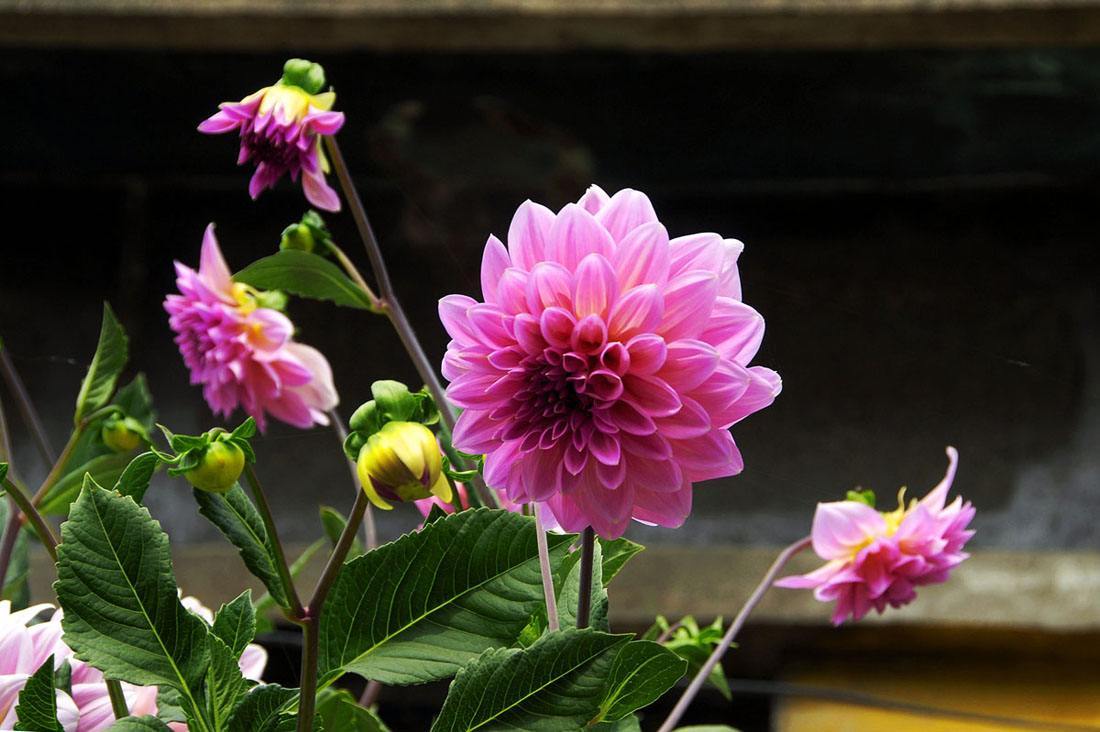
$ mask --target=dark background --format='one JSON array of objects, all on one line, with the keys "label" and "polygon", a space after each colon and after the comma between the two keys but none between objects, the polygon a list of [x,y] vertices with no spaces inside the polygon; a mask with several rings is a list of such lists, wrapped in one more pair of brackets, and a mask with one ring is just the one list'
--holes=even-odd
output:
[{"label": "dark background", "polygon": [[[1092,549],[1100,535],[1092,514],[1100,501],[1097,398],[1096,219],[1100,165],[1100,50],[1031,50],[748,52],[697,55],[611,54],[345,54],[321,57],[349,120],[339,138],[382,241],[399,291],[432,358],[441,357],[446,338],[435,316],[435,300],[449,292],[476,294],[481,247],[490,232],[504,237],[514,208],[527,197],[557,208],[595,182],[610,191],[629,186],[646,191],[673,235],[712,230],[746,241],[741,267],[746,301],[765,315],[769,328],[758,362],[778,369],[786,385],[775,405],[734,429],[748,466],[741,476],[700,487],[686,530],[630,530],[647,542],[725,542],[779,544],[806,533],[815,501],[836,498],[855,485],[875,488],[887,506],[900,484],[920,495],[943,475],[945,444],[957,445],[963,458],[956,487],[979,506],[977,546]],[[0,260],[0,332],[61,445],[80,378],[94,348],[101,299],[110,299],[132,337],[132,367],[147,372],[163,421],[179,432],[198,432],[215,424],[175,350],[160,303],[173,286],[172,259],[196,265],[204,225],[215,220],[224,252],[235,270],[275,249],[281,229],[307,208],[299,189],[286,183],[252,204],[245,192],[249,171],[235,168],[236,138],[200,136],[194,126],[217,107],[278,79],[284,55],[0,50],[2,253]],[[350,506],[352,488],[332,433],[274,427],[259,445],[260,469],[291,540],[316,536],[315,503]],[[416,379],[396,338],[381,318],[296,300],[289,309],[304,342],[319,347],[332,360],[345,416],[367,397],[374,378]],[[147,500],[177,542],[212,539],[216,531],[199,518],[182,482],[161,480]],[[366,267],[347,213],[327,217],[340,243]],[[26,474],[44,470],[29,440],[17,439],[16,452]],[[382,516],[384,537],[414,524],[413,510]]]}]

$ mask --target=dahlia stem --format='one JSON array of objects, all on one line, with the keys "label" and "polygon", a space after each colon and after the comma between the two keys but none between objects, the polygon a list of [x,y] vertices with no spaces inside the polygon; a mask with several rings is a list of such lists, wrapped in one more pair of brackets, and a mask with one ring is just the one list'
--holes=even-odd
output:
[{"label": "dahlia stem", "polygon": [[252,465],[246,464],[244,474],[259,511],[267,533],[271,541],[277,571],[289,603],[289,619],[297,622],[302,620],[306,614],[297,593],[281,541],[279,537],[270,507],[258,478]]},{"label": "dahlia stem", "polygon": [[54,464],[54,452],[51,446],[42,421],[18,372],[2,339],[0,339],[0,370],[18,406],[24,421],[30,430],[35,443],[42,457],[47,464]]},{"label": "dahlia stem", "polygon": [[17,486],[5,477],[3,481],[3,487],[29,522],[55,563],[57,560],[57,540],[45,520],[35,507],[28,496]]},{"label": "dahlia stem", "polygon": [[534,517],[536,530],[538,553],[548,621],[548,629],[552,632],[558,631],[560,627],[556,603],[556,596],[550,562],[546,534],[541,521],[537,504],[531,502],[530,507]]},{"label": "dahlia stem", "polygon": [[82,435],[86,425],[82,423],[72,431],[66,444],[32,499],[35,506],[39,505],[50,490],[62,476],[64,468],[75,449],[78,441]]},{"label": "dahlia stem", "polygon": [[384,304],[364,279],[358,269],[347,255],[336,244],[329,242],[328,246],[348,275],[367,297],[370,303],[370,311],[380,314],[384,313]]},{"label": "dahlia stem", "polygon": [[318,662],[319,624],[327,597],[349,551],[369,503],[364,490],[358,490],[355,501],[345,526],[328,560],[307,607],[302,620],[303,634],[303,647],[297,732],[311,732],[313,728],[313,718],[315,710],[318,681]]},{"label": "dahlia stem", "polygon": [[[324,141],[335,172],[344,194],[380,289],[380,307],[390,320],[420,376],[429,389],[437,405],[443,425],[449,434],[453,433],[456,417],[454,410],[446,397],[444,388],[436,371],[419,341],[394,289],[381,249],[335,136],[324,136]],[[480,476],[476,476],[470,481],[476,491],[490,494]],[[466,461],[459,461],[455,466],[464,466]]]},{"label": "dahlia stem", "polygon": [[[20,526],[20,516],[17,505],[9,497],[8,518],[5,523],[3,536],[0,542],[0,594],[4,588]],[[9,473],[12,456],[12,449],[4,411],[2,401],[0,401],[0,462],[9,463]]]},{"label": "dahlia stem", "polygon": [[129,716],[129,711],[125,695],[120,683],[109,679],[107,686],[109,697],[114,715],[116,719],[121,719]]},{"label": "dahlia stem", "polygon": [[576,623],[577,629],[583,629],[589,626],[590,618],[595,536],[593,528],[590,526],[585,528],[582,534],[580,576],[580,582]]},{"label": "dahlia stem", "polygon": [[[368,502],[363,518],[364,541],[367,549],[372,550],[379,545],[378,535],[373,515],[372,507]],[[327,413],[334,426],[335,432],[339,439],[342,453],[344,444],[347,439],[348,434],[343,422],[334,408]],[[348,461],[353,487],[357,494],[362,492],[362,488],[359,483],[357,468],[353,461]]]},{"label": "dahlia stem", "polygon": [[811,545],[811,537],[807,536],[786,547],[777,557],[736,617],[719,644],[714,650],[683,693],[672,711],[657,732],[671,732],[677,725],[685,712],[715,667],[728,650],[747,619],[769,589],[779,573],[791,558]]}]

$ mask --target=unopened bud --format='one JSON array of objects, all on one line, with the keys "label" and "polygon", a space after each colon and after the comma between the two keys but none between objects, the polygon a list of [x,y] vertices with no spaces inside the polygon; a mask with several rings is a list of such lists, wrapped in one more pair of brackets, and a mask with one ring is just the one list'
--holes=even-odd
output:
[{"label": "unopened bud", "polygon": [[325,85],[325,74],[322,65],[303,59],[289,59],[285,64],[282,79],[283,83],[299,87],[310,94],[319,94]]},{"label": "unopened bud", "polygon": [[360,451],[357,467],[359,479],[369,499],[378,507],[387,510],[392,508],[391,501],[405,502],[419,500],[434,495],[447,502],[452,500],[451,487],[442,469],[441,453],[434,434],[422,424],[411,422],[389,422],[369,438]]},{"label": "unopened bud", "polygon": [[104,443],[108,448],[117,453],[128,453],[138,448],[146,441],[148,436],[144,426],[133,417],[111,416],[104,424],[101,430],[101,436]]},{"label": "unopened bud", "polygon": [[206,447],[196,466],[184,472],[184,476],[194,487],[207,492],[222,493],[229,491],[238,480],[243,471],[246,461],[244,452],[233,442],[222,440],[215,440]]}]

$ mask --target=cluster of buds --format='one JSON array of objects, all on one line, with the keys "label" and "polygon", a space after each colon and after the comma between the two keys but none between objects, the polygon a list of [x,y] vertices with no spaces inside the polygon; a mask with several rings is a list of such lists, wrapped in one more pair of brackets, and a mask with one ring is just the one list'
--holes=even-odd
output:
[{"label": "cluster of buds", "polygon": [[256,422],[251,417],[231,432],[221,428],[215,428],[197,436],[177,435],[161,427],[176,454],[172,455],[156,452],[159,458],[169,465],[168,471],[169,475],[181,475],[193,486],[201,491],[223,494],[229,491],[238,481],[247,463],[255,463],[255,455],[248,440],[256,434]]},{"label": "cluster of buds", "polygon": [[427,426],[438,422],[439,416],[433,400],[426,390],[411,392],[403,383],[386,380],[372,383],[372,399],[357,409],[349,423],[351,430],[344,444],[345,453],[356,463],[359,480],[367,496],[373,504],[384,510],[392,509],[392,502],[409,502],[435,497],[449,504],[453,499],[448,467],[435,435]]}]

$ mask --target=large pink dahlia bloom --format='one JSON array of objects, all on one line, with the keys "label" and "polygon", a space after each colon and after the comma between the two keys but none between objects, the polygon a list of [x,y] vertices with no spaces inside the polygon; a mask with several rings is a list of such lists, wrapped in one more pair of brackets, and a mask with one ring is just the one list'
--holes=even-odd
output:
[{"label": "large pink dahlia bloom", "polygon": [[452,339],[443,364],[450,399],[464,410],[454,431],[454,445],[465,452],[486,454],[485,478],[515,502],[546,502],[563,528],[573,532],[591,526],[603,537],[620,537],[631,519],[671,527],[680,526],[690,512],[693,482],[740,473],[744,465],[728,428],[771,403],[780,390],[780,377],[769,368],[749,365],[763,340],[764,318],[742,301],[737,262],[742,244],[708,232],[670,239],[646,195],[627,188],[610,197],[594,185],[580,200],[556,213],[529,200],[520,206],[509,227],[507,247],[492,236],[485,247],[481,276],[484,303],[461,294],[441,299],[440,316]]},{"label": "large pink dahlia bloom", "polygon": [[905,505],[902,491],[896,511],[881,513],[863,502],[850,500],[818,504],[812,527],[812,544],[815,552],[828,563],[807,575],[787,577],[776,582],[777,586],[789,588],[813,588],[816,599],[836,603],[832,619],[837,626],[847,619],[859,620],[873,608],[881,614],[887,606],[898,608],[916,599],[916,587],[945,582],[952,569],[970,556],[962,550],[975,531],[967,528],[976,513],[972,504],[957,496],[951,504],[945,503],[956,472],[958,453],[953,447],[947,447],[949,465],[944,479],[922,499]]},{"label": "large pink dahlia bloom", "polygon": [[239,405],[265,429],[267,413],[296,427],[307,428],[314,424],[328,424],[326,413],[338,404],[330,366],[320,351],[293,340],[293,323],[279,311],[259,305],[262,294],[241,283],[234,283],[211,226],[206,229],[198,272],[176,261],[178,295],[168,294],[164,304],[182,356],[191,373],[191,384],[202,384],[204,397],[213,411],[227,418]]},{"label": "large pink dahlia bloom", "polygon": [[340,198],[325,179],[328,163],[321,146],[323,136],[338,133],[345,121],[344,113],[330,110],[336,100],[333,91],[313,95],[302,88],[282,81],[251,94],[239,102],[226,102],[219,105],[219,111],[201,123],[198,128],[202,133],[219,134],[239,129],[240,143],[239,165],[254,161],[256,168],[249,185],[249,194],[255,200],[263,190],[273,187],[287,173],[294,181],[301,175],[304,194],[312,205],[328,211],[340,211]]}]

